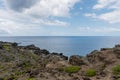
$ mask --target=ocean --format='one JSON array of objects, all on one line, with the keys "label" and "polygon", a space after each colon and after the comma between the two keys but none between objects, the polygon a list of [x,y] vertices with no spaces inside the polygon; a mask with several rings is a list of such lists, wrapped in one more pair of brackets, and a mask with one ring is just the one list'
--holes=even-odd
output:
[{"label": "ocean", "polygon": [[50,51],[51,52],[55,52],[62,53],[67,56],[75,55],[79,55],[86,56],[84,55],[88,54],[94,50],[100,50],[100,48],[110,48],[115,46],[113,45],[120,44],[120,37],[104,36],[105,37],[101,36],[89,36],[91,37],[87,36],[17,36],[15,37],[0,37],[0,41],[14,42],[21,43],[18,45],[23,45],[23,46],[27,45],[34,44],[42,49],[46,49]]}]

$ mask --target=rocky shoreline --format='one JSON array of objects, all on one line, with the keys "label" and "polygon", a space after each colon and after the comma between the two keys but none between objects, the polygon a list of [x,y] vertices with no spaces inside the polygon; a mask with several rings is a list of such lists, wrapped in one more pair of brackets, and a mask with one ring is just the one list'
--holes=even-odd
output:
[{"label": "rocky shoreline", "polygon": [[50,53],[48,50],[42,49],[39,48],[34,45],[23,46],[19,46],[18,43],[6,42],[4,42],[0,41],[0,80],[120,80],[120,45],[115,45],[115,47],[111,48],[101,48],[101,50],[100,51],[96,50],[93,51],[89,54],[84,57],[83,56],[75,55],[70,56],[69,60],[68,57],[63,55],[63,53]]}]

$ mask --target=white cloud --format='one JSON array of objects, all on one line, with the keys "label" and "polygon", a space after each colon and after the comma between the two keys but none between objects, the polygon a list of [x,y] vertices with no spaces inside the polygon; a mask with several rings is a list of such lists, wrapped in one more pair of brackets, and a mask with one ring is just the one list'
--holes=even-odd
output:
[{"label": "white cloud", "polygon": [[93,6],[93,10],[94,9],[98,10],[97,9],[103,10],[101,9],[107,10],[109,10],[103,13],[98,14],[96,13],[87,13],[86,17],[87,16],[95,18],[106,21],[110,23],[120,23],[120,0],[98,0],[98,3],[97,4]]},{"label": "white cloud", "polygon": [[47,17],[51,16],[64,17],[69,16],[69,13],[71,9],[75,4],[76,3],[80,1],[81,0],[5,0],[6,6],[10,9],[17,12],[21,12],[25,14],[28,14],[34,17]]},{"label": "white cloud", "polygon": [[[10,35],[21,35],[28,34],[29,31],[33,32],[32,36],[34,33],[38,34],[37,31],[38,31],[40,33],[44,33],[46,29],[41,27],[49,26],[58,27],[58,26],[62,27],[69,26],[69,23],[68,23],[64,21],[58,20],[60,19],[56,19],[53,17],[68,17],[70,15],[70,11],[76,3],[80,1],[80,0],[49,0],[18,0],[3,0],[4,3],[2,3],[4,6],[4,8],[0,8],[0,34],[3,30],[4,33],[8,33]],[[37,30],[36,31],[32,31],[35,30]],[[54,18],[51,18],[52,17]]]},{"label": "white cloud", "polygon": [[69,16],[69,12],[71,8],[75,5],[75,3],[79,1],[80,0],[38,0],[38,3],[32,7],[28,9],[25,10],[25,14],[29,14],[33,16],[42,17],[47,17],[51,16],[64,17]]},{"label": "white cloud", "polygon": [[99,15],[98,18],[109,22],[110,23],[120,23],[120,10],[117,10],[110,12]]},{"label": "white cloud", "polygon": [[98,3],[92,8],[95,9],[101,9],[107,7],[105,8],[112,6],[110,5],[114,5],[120,1],[118,0],[98,0]]},{"label": "white cloud", "polygon": [[92,32],[95,33],[93,32],[100,33],[102,34],[103,33],[109,33],[116,32],[120,32],[120,28],[118,27],[100,27],[96,28],[86,27],[80,27],[79,30],[82,31]]},{"label": "white cloud", "polygon": [[97,17],[95,13],[86,13],[85,16],[87,17],[91,17],[96,18]]},{"label": "white cloud", "polygon": [[4,19],[0,19],[0,30],[1,30],[9,34],[12,34],[14,31],[19,30],[20,27],[16,26],[19,24],[17,24],[12,21]]}]

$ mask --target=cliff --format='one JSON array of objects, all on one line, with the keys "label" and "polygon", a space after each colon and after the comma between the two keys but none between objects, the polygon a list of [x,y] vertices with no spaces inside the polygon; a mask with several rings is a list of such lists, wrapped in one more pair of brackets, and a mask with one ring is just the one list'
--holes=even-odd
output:
[{"label": "cliff", "polygon": [[51,53],[48,51],[44,49],[39,49],[41,48],[34,46],[36,45],[20,46],[16,43],[6,42],[2,42],[1,40],[0,45],[0,80],[120,80],[120,45],[116,45],[115,47],[111,48],[102,48],[100,51],[96,50],[93,51],[85,57],[77,55],[72,55],[68,60],[68,57],[63,55],[62,53]]}]

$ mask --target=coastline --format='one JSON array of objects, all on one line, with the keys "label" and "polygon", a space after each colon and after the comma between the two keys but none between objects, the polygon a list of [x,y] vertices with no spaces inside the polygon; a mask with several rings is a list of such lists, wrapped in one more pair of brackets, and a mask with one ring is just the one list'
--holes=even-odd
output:
[{"label": "coastline", "polygon": [[[100,51],[96,50],[93,51],[89,54],[84,57],[79,55],[73,55],[68,59],[69,58],[62,53],[51,53],[47,50],[45,49],[41,49],[32,44],[33,45],[23,46],[18,46],[18,43],[6,42],[4,42],[0,41],[0,69],[1,73],[0,74],[0,78],[4,80],[45,80],[117,80],[120,78],[119,75],[115,75],[112,70],[113,67],[120,64],[120,45],[116,45],[115,47],[111,48],[101,48],[101,50]],[[91,73],[89,74],[89,71],[91,71]],[[92,75],[90,75],[91,74],[92,72]],[[88,74],[87,72],[88,70]],[[8,73],[5,73],[6,72]]]}]

